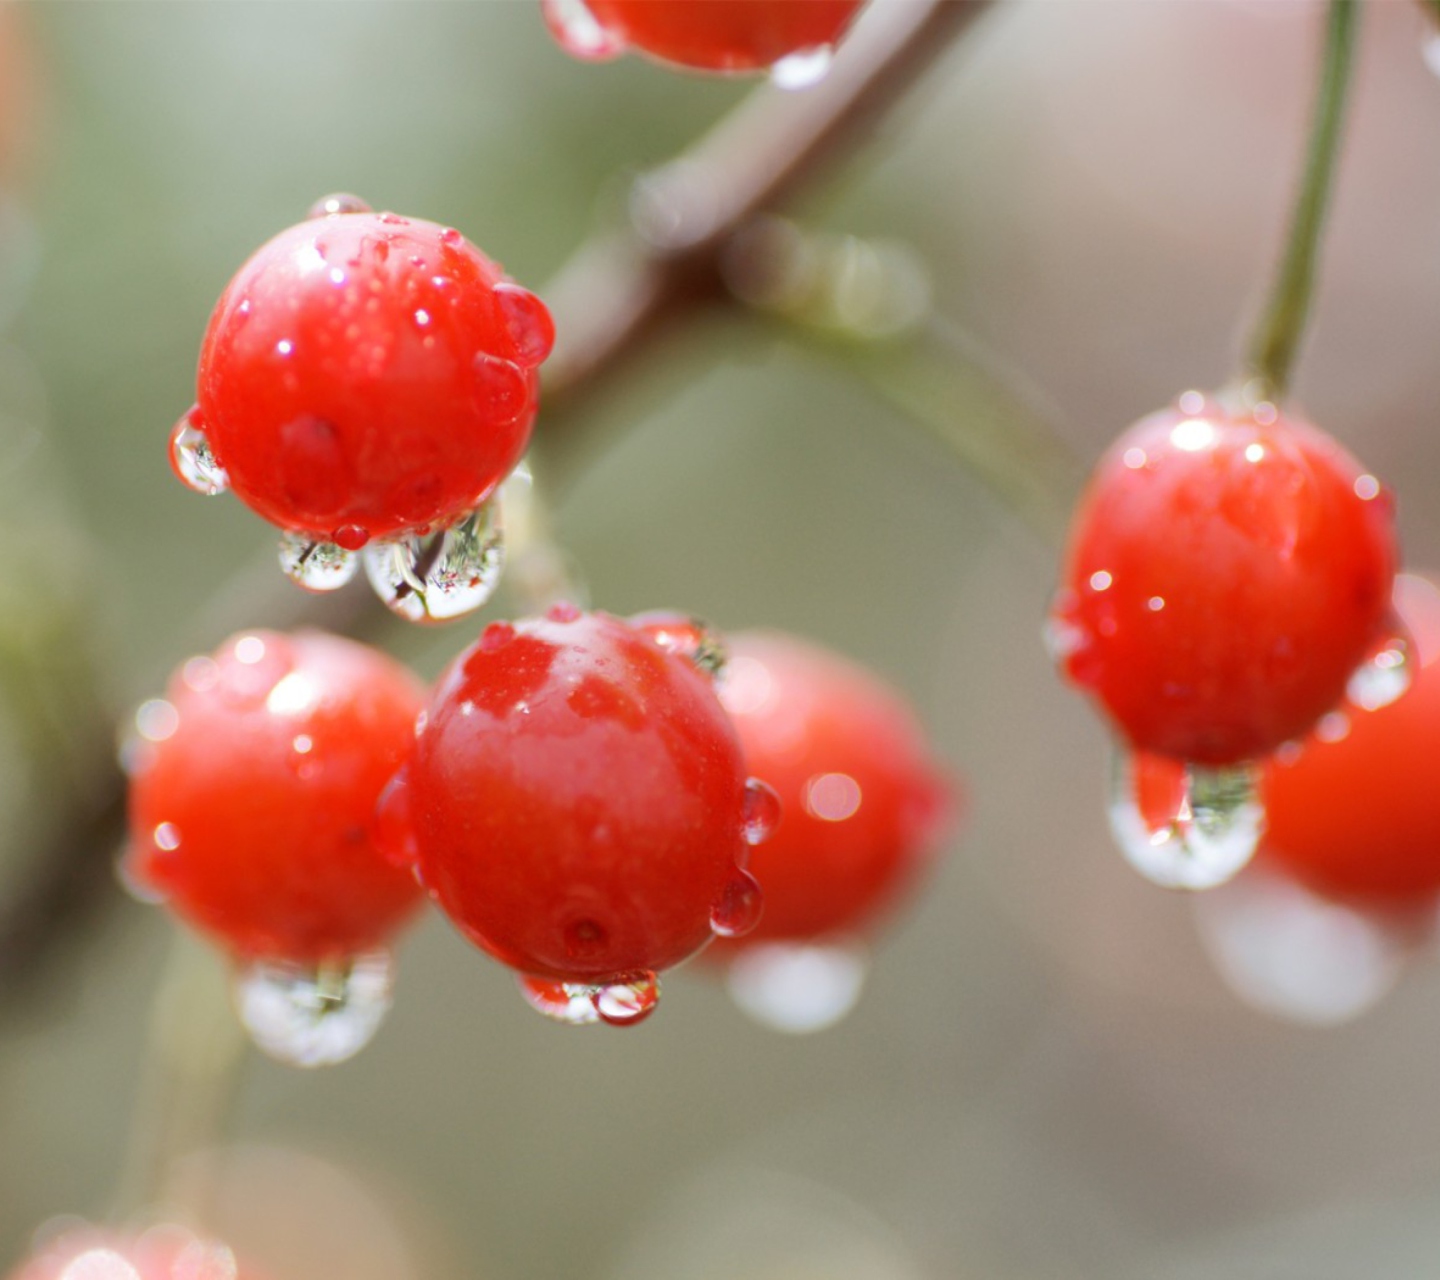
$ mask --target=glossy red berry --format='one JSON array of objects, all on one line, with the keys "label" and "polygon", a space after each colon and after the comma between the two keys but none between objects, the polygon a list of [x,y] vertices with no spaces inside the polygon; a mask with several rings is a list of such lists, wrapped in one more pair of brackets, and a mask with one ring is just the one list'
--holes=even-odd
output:
[{"label": "glossy red berry", "polygon": [[867,933],[924,870],[949,831],[955,814],[954,790],[930,750],[921,728],[899,694],[865,669],[817,646],[783,634],[758,633],[729,636],[727,663],[719,686],[721,700],[736,725],[748,771],[771,786],[779,796],[782,814],[773,835],[752,854],[751,870],[765,889],[766,909],[758,927],[743,939],[716,944],[711,957],[772,940],[803,941]]},{"label": "glossy red berry", "polygon": [[136,880],[165,898],[179,915],[242,959],[309,963],[343,961],[384,946],[420,903],[421,893],[408,869],[386,860],[372,841],[371,826],[378,796],[411,747],[424,692],[409,672],[384,654],[353,642],[313,631],[288,635],[259,631],[233,637],[210,657],[194,657],[176,671],[163,698],[142,705],[126,759],[131,774],[129,871]]},{"label": "glossy red berry", "polygon": [[575,56],[588,59],[612,57],[630,47],[660,60],[696,70],[727,73],[761,71],[789,58],[808,57],[823,61],[843,34],[864,0],[674,0],[544,0],[545,19],[562,45]]},{"label": "glossy red berry", "polygon": [[1128,745],[1207,766],[1257,759],[1304,732],[1341,699],[1348,679],[1386,629],[1396,558],[1391,502],[1379,483],[1333,440],[1308,423],[1264,405],[1239,413],[1189,392],[1177,405],[1143,419],[1119,438],[1100,461],[1074,519],[1050,631],[1065,674],[1097,699]]},{"label": "glossy red berry", "polygon": [[209,493],[227,487],[277,527],[352,552],[370,539],[450,525],[484,502],[517,463],[527,444],[537,405],[537,368],[553,345],[553,326],[545,307],[456,231],[424,220],[372,212],[351,196],[321,201],[310,219],[282,232],[256,252],[226,287],[210,319],[198,366],[198,403],[172,436],[171,460],[184,481]]},{"label": "glossy red berry", "polygon": [[492,623],[440,680],[410,763],[385,808],[403,810],[419,875],[438,904],[467,937],[499,960],[535,979],[526,992],[537,1006],[573,1022],[564,1007],[573,998],[586,1009],[587,993],[564,989],[567,983],[593,986],[597,1016],[632,1021],[653,1005],[653,974],[684,959],[734,922],[726,916],[755,887],[738,865],[745,848],[746,778],[736,737],[706,675],[619,618],[559,606],[543,619]]},{"label": "glossy red berry", "polygon": [[1263,862],[1324,897],[1381,908],[1411,906],[1440,897],[1440,788],[1436,779],[1440,756],[1440,590],[1424,579],[1403,575],[1396,580],[1395,606],[1414,643],[1410,688],[1401,698],[1372,710],[1350,705],[1323,720],[1316,735],[1272,761],[1264,774],[1263,790],[1269,822],[1262,851]]}]

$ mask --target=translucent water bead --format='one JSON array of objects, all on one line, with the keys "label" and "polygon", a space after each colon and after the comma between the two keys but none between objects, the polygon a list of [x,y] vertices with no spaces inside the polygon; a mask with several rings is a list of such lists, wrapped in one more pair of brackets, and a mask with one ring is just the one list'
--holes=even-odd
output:
[{"label": "translucent water bead", "polygon": [[[504,561],[504,548],[498,499],[493,499],[442,531],[438,547],[428,547],[420,537],[411,535],[373,541],[362,551],[366,575],[376,593],[394,613],[413,622],[444,622],[469,614],[486,603],[500,582]],[[425,565],[427,550],[433,552],[433,564]]]},{"label": "translucent water bead", "polygon": [[636,1025],[653,1013],[659,1002],[660,986],[657,974],[650,971],[642,971],[600,984],[575,983],[520,975],[519,982],[522,995],[531,1007],[552,1020],[571,1026],[590,1025],[600,1022],[618,1026]]},{"label": "translucent water bead", "polygon": [[336,1064],[352,1057],[371,1040],[391,1006],[394,970],[392,954],[380,950],[345,963],[314,966],[267,960],[252,962],[236,976],[234,994],[239,1017],[256,1045],[269,1056],[290,1066],[311,1068]]}]

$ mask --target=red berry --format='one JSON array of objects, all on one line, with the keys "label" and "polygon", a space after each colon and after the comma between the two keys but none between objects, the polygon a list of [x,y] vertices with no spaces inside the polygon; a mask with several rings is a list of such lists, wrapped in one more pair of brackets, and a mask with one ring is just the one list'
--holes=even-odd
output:
[{"label": "red berry", "polygon": [[137,717],[138,736],[130,747],[130,870],[140,882],[166,896],[177,913],[243,959],[276,959],[301,963],[342,961],[384,945],[418,905],[421,894],[408,869],[386,860],[371,841],[371,822],[380,791],[411,748],[424,692],[408,671],[379,651],[326,634],[253,632],[232,638],[211,657],[192,658],[173,675],[165,698],[144,704]]},{"label": "red berry", "polygon": [[1266,862],[1324,897],[1380,907],[1414,905],[1440,897],[1440,795],[1435,764],[1440,758],[1440,591],[1423,579],[1403,575],[1396,580],[1395,603],[1399,616],[1410,632],[1419,655],[1411,659],[1411,687],[1399,700],[1372,710],[1351,706],[1321,722],[1319,734],[1269,764],[1262,787],[1270,822],[1262,851]]},{"label": "red berry", "polygon": [[956,810],[952,788],[932,755],[922,731],[901,696],[868,671],[828,651],[789,636],[759,633],[729,637],[730,656],[720,684],[720,699],[735,723],[748,771],[769,784],[779,795],[782,816],[772,836],[753,853],[751,869],[765,890],[766,911],[757,929],[740,941],[719,943],[708,955],[723,955],[758,942],[809,940],[867,931],[914,881],[948,833]]},{"label": "red berry", "polygon": [[212,493],[228,484],[249,507],[287,531],[353,550],[369,539],[451,524],[485,500],[514,467],[526,447],[537,406],[537,369],[553,343],[553,326],[545,307],[456,231],[422,220],[369,212],[352,197],[336,197],[317,206],[318,215],[281,233],[256,252],[227,286],[210,319],[199,362],[197,407],[176,429],[171,458],[185,482]]},{"label": "red berry", "polygon": [[546,19],[561,44],[575,56],[591,59],[615,56],[629,46],[658,59],[696,70],[733,73],[766,69],[793,55],[824,54],[839,40],[864,0],[661,0],[543,0]]},{"label": "red berry", "polygon": [[71,1229],[41,1246],[35,1254],[9,1275],[9,1280],[256,1280],[256,1274],[248,1268],[237,1271],[236,1260],[227,1246],[195,1236],[182,1227],[157,1226],[136,1237],[85,1226]]},{"label": "red berry", "polygon": [[745,775],[733,729],[705,675],[628,624],[607,615],[560,608],[544,619],[490,625],[477,643],[455,660],[438,686],[402,785],[388,807],[407,813],[419,875],[439,905],[470,940],[512,968],[543,980],[526,990],[533,1002],[560,1017],[572,994],[556,984],[593,985],[598,1016],[617,1021],[635,1020],[653,1005],[653,974],[684,959],[709,941],[737,881],[751,884],[737,864],[744,851]]},{"label": "red berry", "polygon": [[1379,484],[1341,447],[1313,426],[1265,405],[1239,413],[1189,392],[1178,405],[1145,418],[1120,437],[1100,461],[1072,525],[1066,566],[1052,619],[1052,633],[1067,676],[1094,695],[1133,748],[1202,764],[1223,765],[1260,757],[1302,733],[1341,699],[1348,678],[1380,637],[1387,620],[1396,556],[1391,503]]}]

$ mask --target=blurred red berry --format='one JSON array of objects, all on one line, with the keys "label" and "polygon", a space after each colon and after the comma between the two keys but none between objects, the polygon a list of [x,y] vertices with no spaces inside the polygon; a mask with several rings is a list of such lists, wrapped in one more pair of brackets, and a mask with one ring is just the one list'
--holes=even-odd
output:
[{"label": "blurred red berry", "polygon": [[8,1280],[259,1280],[253,1269],[239,1269],[229,1247],[194,1235],[180,1226],[155,1226],[137,1237],[89,1226],[74,1227],[40,1246],[34,1254],[9,1275]]}]

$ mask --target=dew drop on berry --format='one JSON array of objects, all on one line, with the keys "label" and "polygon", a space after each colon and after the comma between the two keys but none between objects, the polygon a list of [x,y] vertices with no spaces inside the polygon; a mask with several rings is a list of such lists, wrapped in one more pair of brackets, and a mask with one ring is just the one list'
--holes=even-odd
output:
[{"label": "dew drop on berry", "polygon": [[253,961],[236,976],[234,996],[240,1019],[256,1045],[269,1056],[287,1065],[310,1068],[335,1064],[349,1059],[371,1040],[391,1006],[394,966],[391,954],[381,951],[363,955],[343,964],[308,965],[272,960]]},{"label": "dew drop on berry", "polygon": [[463,616],[485,605],[500,582],[504,561],[504,547],[498,500],[493,499],[444,530],[433,563],[424,577],[420,578],[421,540],[413,535],[371,542],[362,553],[368,578],[374,590],[393,612],[413,622],[444,622]]},{"label": "dew drop on berry", "polygon": [[593,1025],[601,1019],[594,1000],[596,988],[590,985],[519,975],[519,984],[522,996],[533,1009],[550,1019],[570,1026]]},{"label": "dew drop on berry", "polygon": [[195,492],[211,497],[226,492],[229,487],[229,477],[214,456],[208,438],[199,424],[198,409],[192,409],[172,429],[169,452],[172,469],[180,480]]},{"label": "dew drop on berry", "polygon": [[594,988],[592,1000],[600,1019],[610,1025],[621,1026],[635,1025],[647,1018],[658,1006],[660,995],[659,979],[655,973],[648,970],[626,975],[621,979]]},{"label": "dew drop on berry", "polygon": [[545,617],[550,621],[562,624],[572,623],[580,619],[583,615],[582,610],[575,604],[568,600],[560,600],[552,604],[545,612]]},{"label": "dew drop on berry", "polygon": [[1379,1001],[1397,981],[1406,960],[1409,938],[1405,924],[1317,897],[1294,882],[1256,867],[1213,892],[1196,898],[1194,907],[1200,940],[1221,978],[1247,1005],[1287,1020],[1308,1025],[1336,1025],[1355,1018]]},{"label": "dew drop on berry", "polygon": [[1211,889],[1231,878],[1251,860],[1264,830],[1264,810],[1257,794],[1259,770],[1252,763],[1210,767],[1118,751],[1113,762],[1109,808],[1110,827],[1123,855],[1143,876],[1164,887],[1191,890]]},{"label": "dew drop on berry", "polygon": [[279,562],[284,573],[296,584],[307,590],[318,593],[332,591],[344,586],[354,577],[359,567],[359,559],[356,554],[333,543],[316,541],[302,533],[287,531],[282,534],[279,545]]},{"label": "dew drop on berry", "polygon": [[372,212],[371,206],[361,198],[351,193],[334,193],[323,197],[310,206],[306,216],[311,219],[335,215]]},{"label": "dew drop on berry", "polygon": [[418,847],[413,827],[411,797],[407,768],[402,767],[383,789],[377,801],[371,825],[371,838],[375,846],[387,860],[398,867],[414,871],[418,858]]},{"label": "dew drop on berry", "polygon": [[335,529],[331,536],[331,541],[346,551],[359,551],[370,541],[370,533],[366,528],[357,525],[347,524]]},{"label": "dew drop on berry", "polygon": [[1346,688],[1347,699],[1357,707],[1371,711],[1390,705],[1402,696],[1411,685],[1413,641],[1398,625],[1378,643],[1351,675]]},{"label": "dew drop on berry", "polygon": [[690,661],[696,668],[713,679],[720,676],[725,667],[726,653],[723,636],[701,619],[667,611],[657,611],[635,615],[628,619],[630,625],[643,632],[662,649]]},{"label": "dew drop on berry", "polygon": [[727,986],[732,999],[743,1012],[767,1028],[793,1034],[804,1034],[826,1029],[843,1019],[859,1001],[868,969],[868,959],[861,948],[841,944],[771,943],[747,947],[733,958],[727,973]]},{"label": "dew drop on berry", "polygon": [[475,393],[483,408],[486,417],[498,425],[514,422],[531,404],[530,385],[526,372],[515,362],[482,352],[476,355],[473,360]]},{"label": "dew drop on berry", "polygon": [[718,902],[712,908],[710,920],[712,932],[718,937],[735,938],[748,934],[759,924],[763,911],[764,900],[760,885],[747,871],[737,870],[725,887]]},{"label": "dew drop on berry", "polygon": [[494,298],[506,331],[513,344],[515,361],[524,368],[537,368],[549,355],[554,345],[555,333],[553,319],[543,302],[527,289],[507,281],[495,285]]},{"label": "dew drop on berry", "polygon": [[595,17],[583,0],[542,0],[542,11],[546,24],[561,47],[572,56],[585,61],[599,61],[611,59],[622,53],[625,47],[624,42],[606,29]]},{"label": "dew drop on berry", "polygon": [[778,89],[794,91],[809,88],[824,79],[833,64],[834,54],[830,46],[819,46],[812,48],[800,50],[783,57],[770,68],[770,80]]},{"label": "dew drop on berry", "polygon": [[773,788],[758,778],[751,778],[746,781],[743,808],[743,836],[747,845],[754,846],[763,843],[774,831],[782,817],[782,809],[779,797]]}]

